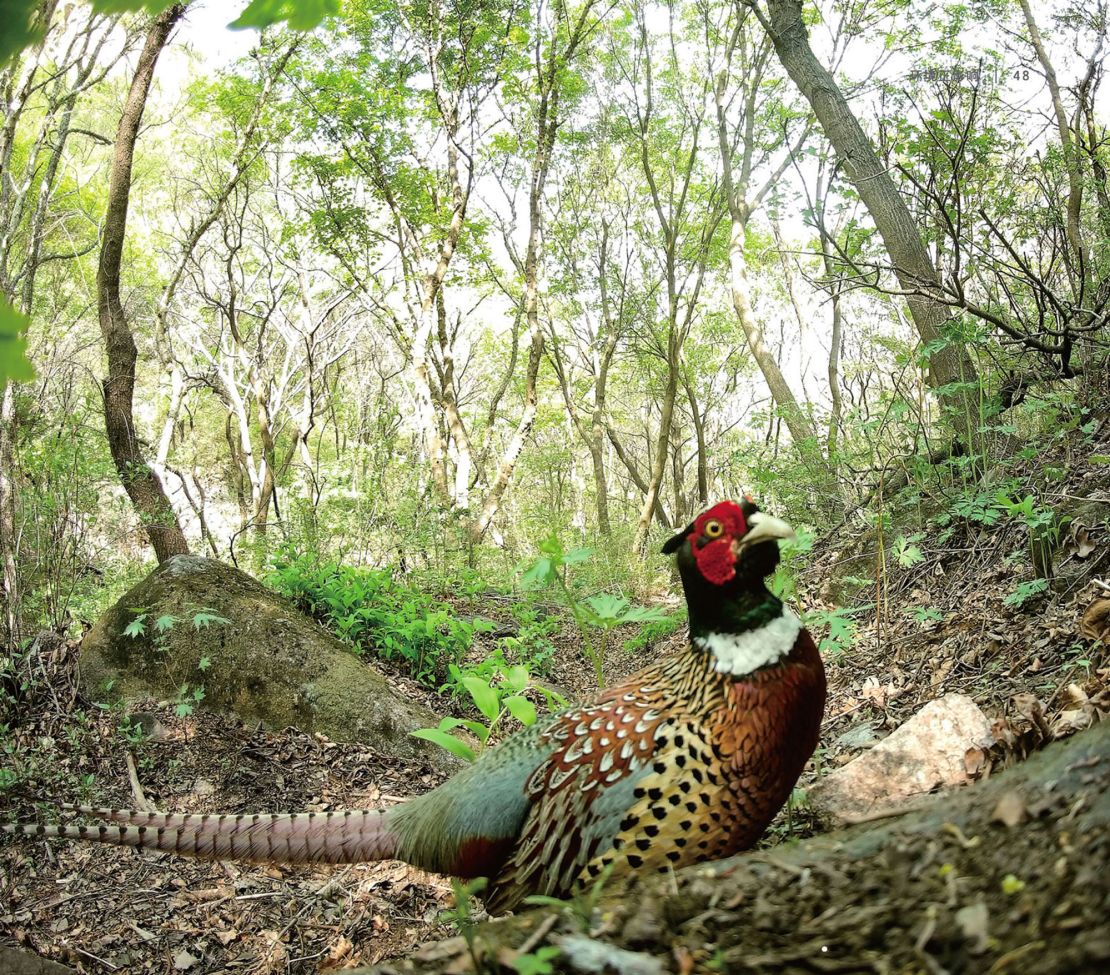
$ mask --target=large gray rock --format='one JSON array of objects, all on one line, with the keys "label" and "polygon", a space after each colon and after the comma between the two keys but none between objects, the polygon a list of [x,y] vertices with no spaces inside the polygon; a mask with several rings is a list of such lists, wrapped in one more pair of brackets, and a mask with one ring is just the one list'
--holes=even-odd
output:
[{"label": "large gray rock", "polygon": [[[319,732],[335,740],[364,742],[386,752],[408,757],[424,757],[440,767],[454,762],[445,752],[409,735],[413,729],[437,725],[439,717],[393,690],[384,677],[284,599],[241,571],[216,560],[181,554],[168,560],[122,597],[87,634],[81,646],[80,670],[83,693],[95,699],[173,698],[184,684],[205,689],[202,706],[233,712],[246,721],[260,721],[272,730],[292,726],[306,732]],[[196,626],[196,613],[205,612],[228,620]],[[124,631],[143,613],[143,634],[134,637]],[[156,620],[173,616],[173,624],[159,634]]]},{"label": "large gray rock", "polygon": [[927,704],[886,738],[852,761],[823,777],[808,790],[807,797],[812,807],[838,825],[860,821],[912,799],[924,796],[938,788],[951,788],[972,782],[966,762],[968,753],[989,749],[994,743],[990,720],[968,696],[960,694],[948,694]]}]

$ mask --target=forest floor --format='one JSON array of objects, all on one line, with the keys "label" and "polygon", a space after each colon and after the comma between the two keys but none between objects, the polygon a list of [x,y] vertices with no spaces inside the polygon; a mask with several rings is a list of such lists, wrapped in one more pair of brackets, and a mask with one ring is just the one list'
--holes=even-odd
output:
[{"label": "forest floor", "polygon": [[[0,849],[0,945],[21,946],[85,972],[305,973],[363,965],[408,954],[420,944],[456,933],[445,917],[453,902],[450,881],[395,863],[319,868],[208,864],[97,846],[3,840]],[[861,611],[851,645],[825,647],[831,688],[821,748],[800,784],[803,789],[824,770],[843,764],[937,697],[955,691],[970,695],[993,720],[1001,743],[977,771],[1014,763],[1052,738],[1065,736],[1104,714],[1110,691],[1109,643],[1082,639],[1079,620],[1106,591],[1110,546],[1106,530],[1070,553],[1065,545],[1051,589],[1016,608],[1004,602],[1021,576],[1022,532],[1003,526],[985,526],[940,546],[921,541],[922,562],[887,574],[881,612]],[[76,646],[46,641],[32,658],[22,711],[11,724],[9,741],[35,773],[6,794],[0,819],[34,819],[49,809],[35,800],[53,799],[120,807],[135,806],[128,770],[129,757],[148,800],[161,809],[199,811],[298,811],[377,807],[426,792],[440,776],[422,763],[385,758],[367,746],[340,744],[290,730],[274,734],[203,711],[181,719],[166,702],[149,706],[154,737],[135,742],[119,731],[120,713],[91,707],[76,696]],[[818,548],[798,585],[806,610],[830,604],[830,581],[867,548],[844,534]],[[587,696],[594,678],[569,626],[560,637],[551,684]],[[632,672],[684,638],[678,632],[661,645],[630,655],[615,637],[605,660],[610,682]],[[1108,474],[1081,466],[1065,489],[1078,499],[1110,502]],[[764,840],[770,846],[814,831],[804,806],[785,811]],[[451,704],[386,667],[389,680],[443,714]],[[826,891],[828,910],[858,908],[851,885]],[[483,614],[497,616],[493,602]]]}]

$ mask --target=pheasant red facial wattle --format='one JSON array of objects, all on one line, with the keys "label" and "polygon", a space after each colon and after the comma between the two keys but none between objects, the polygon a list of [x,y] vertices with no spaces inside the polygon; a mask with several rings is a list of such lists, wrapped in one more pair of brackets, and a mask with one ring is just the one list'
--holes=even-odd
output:
[{"label": "pheasant red facial wattle", "polygon": [[564,898],[608,872],[667,872],[691,863],[729,856],[754,844],[783,805],[817,744],[825,700],[825,674],[813,639],[763,581],[778,561],[777,540],[793,535],[786,522],[764,515],[747,499],[715,505],[665,544],[664,552],[676,555],[689,612],[690,639],[681,651],[648,667],[591,701],[545,718],[502,742],[434,791],[387,809],[294,815],[199,815],[82,808],[103,824],[3,826],[4,831],[36,837],[63,837],[202,857],[291,863],[401,860],[430,871],[490,879],[485,895],[490,913],[514,909],[533,893]]},{"label": "pheasant red facial wattle", "polygon": [[747,522],[742,508],[734,502],[726,501],[718,504],[698,517],[693,524],[693,529],[687,536],[698,568],[705,579],[716,585],[724,585],[736,577],[736,549],[738,541],[748,530]]}]

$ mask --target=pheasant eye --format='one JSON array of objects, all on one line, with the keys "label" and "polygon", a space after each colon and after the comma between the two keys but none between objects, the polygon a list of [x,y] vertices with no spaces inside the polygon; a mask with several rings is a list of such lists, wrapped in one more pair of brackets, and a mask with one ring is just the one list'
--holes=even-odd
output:
[{"label": "pheasant eye", "polygon": [[711,539],[715,539],[719,537],[723,534],[723,527],[719,521],[711,520],[705,524],[703,531],[704,535]]}]

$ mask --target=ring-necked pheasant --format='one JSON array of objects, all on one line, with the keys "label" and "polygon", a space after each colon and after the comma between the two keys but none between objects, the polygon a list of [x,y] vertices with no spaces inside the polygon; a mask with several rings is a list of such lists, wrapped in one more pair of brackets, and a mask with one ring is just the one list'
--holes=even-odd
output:
[{"label": "ring-necked pheasant", "polygon": [[675,553],[689,609],[690,639],[684,650],[603,693],[595,702],[566,710],[514,735],[430,793],[386,810],[289,815],[203,815],[82,809],[116,825],[6,827],[9,831],[103,842],[211,858],[287,862],[348,862],[397,858],[428,870],[464,877],[488,876],[487,902],[490,912],[508,911],[533,892],[561,897],[606,869],[659,871],[734,853],[753,845],[783,804],[817,743],[826,690],[824,670],[813,640],[799,621],[763,584],[779,560],[777,540],[794,535],[789,526],[746,501],[717,503],[664,545],[664,553]]}]

